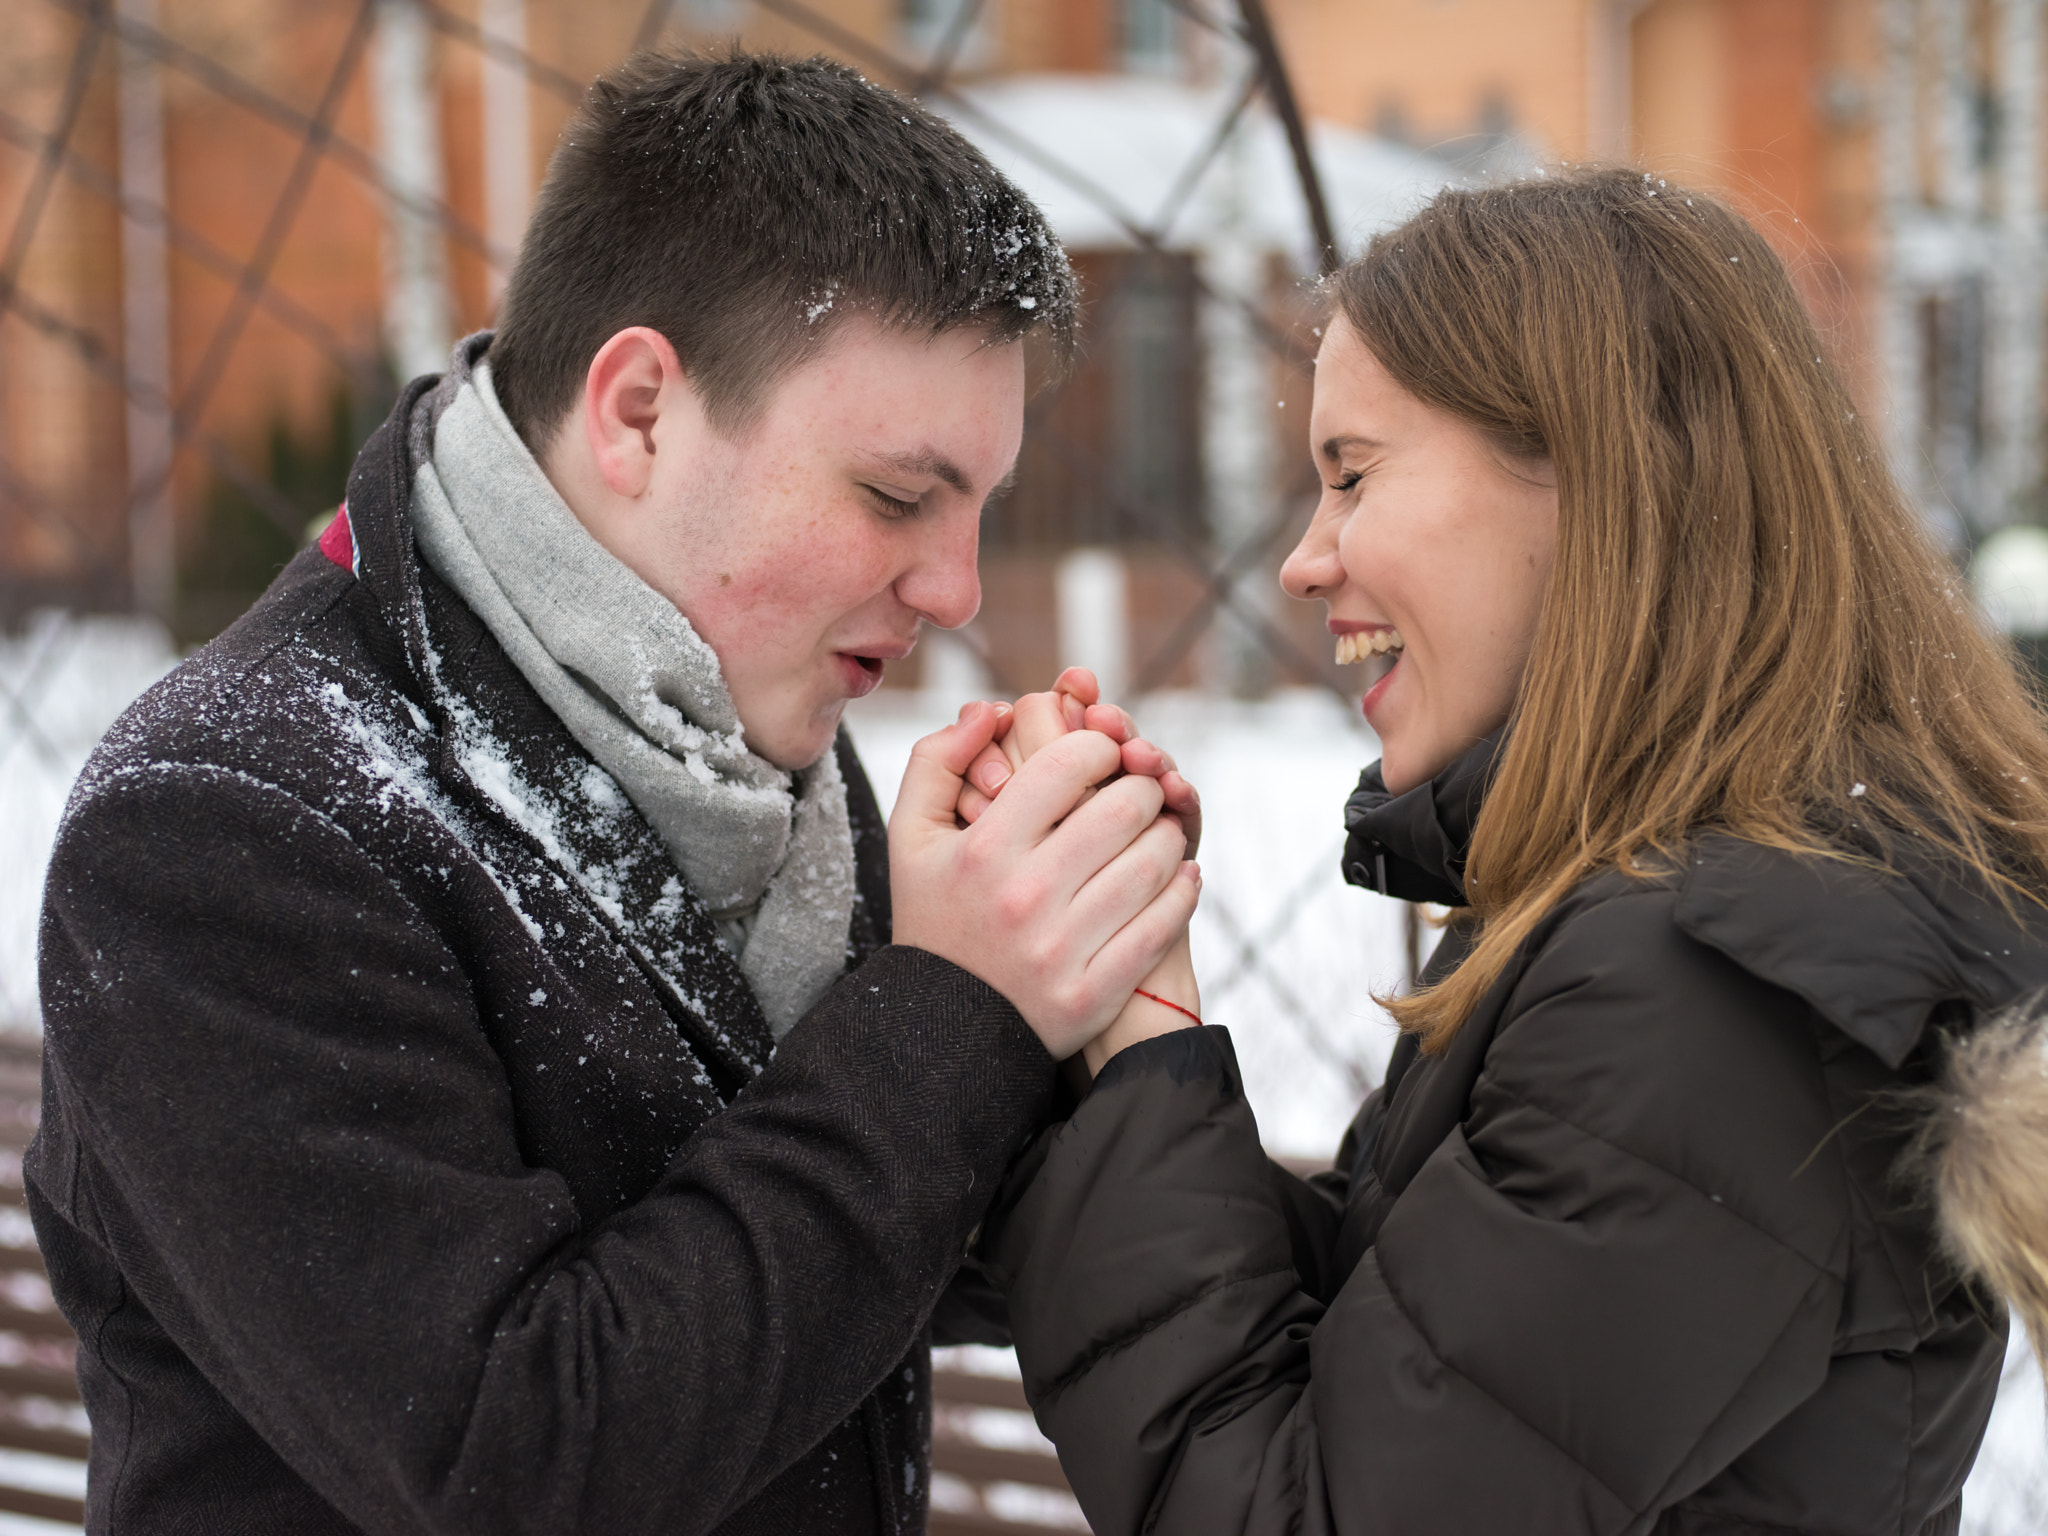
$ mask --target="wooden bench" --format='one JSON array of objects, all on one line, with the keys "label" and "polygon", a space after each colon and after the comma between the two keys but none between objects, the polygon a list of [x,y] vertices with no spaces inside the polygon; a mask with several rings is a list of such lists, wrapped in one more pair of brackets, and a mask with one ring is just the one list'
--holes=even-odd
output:
[{"label": "wooden bench", "polygon": [[[88,1447],[75,1372],[75,1336],[50,1299],[42,1258],[29,1235],[20,1174],[21,1156],[36,1128],[40,1105],[40,1049],[33,1039],[0,1034],[0,1450],[26,1452],[79,1464],[81,1478]],[[24,1485],[14,1470],[0,1464],[0,1512],[30,1516],[79,1527],[85,1518],[83,1500]]]},{"label": "wooden bench", "polygon": [[[932,1468],[935,1489],[929,1529],[932,1536],[987,1536],[987,1532],[1021,1536],[1086,1530],[1055,1455],[1030,1424],[1028,1405],[1020,1382],[1007,1376],[979,1374],[941,1365],[934,1369]],[[1060,1509],[1067,1517],[1056,1524],[1004,1506],[1015,1503],[1004,1495],[1011,1489],[1039,1490],[1041,1506]],[[994,1437],[977,1433],[977,1409],[1014,1417],[1000,1443],[989,1443]]]}]

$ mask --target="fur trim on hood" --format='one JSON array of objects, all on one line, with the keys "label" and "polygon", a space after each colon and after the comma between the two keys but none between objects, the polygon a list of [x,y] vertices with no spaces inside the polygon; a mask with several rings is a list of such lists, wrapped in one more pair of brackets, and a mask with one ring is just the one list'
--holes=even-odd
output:
[{"label": "fur trim on hood", "polygon": [[1932,1193],[1944,1247],[1959,1269],[2007,1299],[2048,1371],[2048,994],[2039,994],[1992,1016],[1953,1044],[1934,1107],[1917,1138],[1911,1159]]}]

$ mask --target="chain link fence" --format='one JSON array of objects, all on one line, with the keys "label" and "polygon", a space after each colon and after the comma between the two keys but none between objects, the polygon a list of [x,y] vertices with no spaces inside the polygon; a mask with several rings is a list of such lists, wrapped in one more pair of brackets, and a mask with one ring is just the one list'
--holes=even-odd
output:
[{"label": "chain link fence", "polygon": [[[0,775],[31,824],[10,834],[18,867],[38,866],[54,786],[69,781],[95,732],[152,673],[133,628],[24,615],[53,590],[75,604],[173,620],[185,641],[218,627],[234,605],[181,619],[178,545],[192,564],[190,516],[181,542],[173,502],[230,499],[275,553],[303,541],[309,518],[339,498],[346,453],[330,453],[324,481],[272,452],[266,462],[244,412],[222,408],[266,364],[255,333],[289,336],[358,408],[337,441],[353,441],[392,393],[405,304],[422,279],[446,288],[452,264],[477,263],[493,291],[509,266],[514,244],[422,167],[389,125],[402,120],[387,54],[430,33],[439,51],[414,74],[427,88],[483,68],[510,72],[562,111],[581,99],[590,71],[580,60],[546,56],[538,5],[520,26],[486,0],[473,17],[432,0],[359,0],[250,10],[156,0],[17,0],[41,47],[20,46],[13,71],[41,77],[0,100],[0,134],[15,191],[0,249],[0,332],[31,333],[78,368],[103,419],[119,409],[127,429],[99,455],[126,474],[102,473],[85,495],[42,484],[0,433],[0,552],[36,543],[60,551],[63,580],[38,586],[0,559],[0,595],[19,636],[0,645]],[[1186,122],[1163,159],[1124,183],[1004,109],[1002,78],[986,69],[987,0],[878,25],[866,9],[761,0],[746,11],[711,8],[750,40],[765,27],[789,51],[825,51],[920,96],[1022,179],[1086,209],[1106,250],[1077,252],[1096,357],[1065,387],[1033,400],[1020,490],[991,512],[991,607],[925,675],[927,697],[948,680],[1010,695],[1046,682],[1055,663],[1104,660],[1064,635],[1046,590],[1070,574],[1070,548],[1110,552],[1113,607],[1136,606],[1107,668],[1148,725],[1186,759],[1233,735],[1270,736],[1257,704],[1192,704],[1203,691],[1268,696],[1276,689],[1324,697],[1327,708],[1305,712],[1299,696],[1282,711],[1299,724],[1306,713],[1345,771],[1323,777],[1322,803],[1307,841],[1263,845],[1241,880],[1213,867],[1231,861],[1220,817],[1204,903],[1206,993],[1227,1016],[1290,1036],[1272,1077],[1297,1081],[1304,1067],[1333,1086],[1318,1131],[1375,1074],[1386,1044],[1365,993],[1396,984],[1417,949],[1399,917],[1360,918],[1374,898],[1346,897],[1350,923],[1305,923],[1336,887],[1343,783],[1372,753],[1352,687],[1279,606],[1271,577],[1312,499],[1315,481],[1282,471],[1277,429],[1302,415],[1311,340],[1301,280],[1339,258],[1334,221],[1260,0],[1153,0],[1173,57],[1201,82],[1179,93]],[[273,193],[248,197],[232,232],[189,187],[122,141],[107,150],[110,92],[118,134],[167,94],[193,111],[229,114],[288,146]],[[203,317],[177,313],[178,295],[159,290],[155,316],[40,292],[33,259],[65,204],[113,216],[125,260],[176,261],[225,292]],[[386,323],[367,334],[282,277],[322,236],[312,206],[340,177],[381,214]],[[1299,227],[1188,229],[1253,139],[1267,152],[1255,173],[1292,181],[1287,213]],[[31,881],[7,909],[0,1014],[33,1025]],[[618,45],[706,41],[704,0],[651,0]],[[1194,473],[1135,472],[1129,420],[1105,421],[1100,396],[1119,387],[1153,413],[1136,455],[1169,465],[1199,457]],[[264,39],[223,31],[243,13],[294,33],[291,67],[263,69]],[[1162,692],[1181,735],[1161,731],[1146,703]],[[1370,957],[1320,987],[1331,954]],[[362,134],[361,97],[377,106],[379,148]],[[403,247],[435,246],[433,259],[409,272]],[[67,700],[61,729],[46,718],[55,697]]]}]

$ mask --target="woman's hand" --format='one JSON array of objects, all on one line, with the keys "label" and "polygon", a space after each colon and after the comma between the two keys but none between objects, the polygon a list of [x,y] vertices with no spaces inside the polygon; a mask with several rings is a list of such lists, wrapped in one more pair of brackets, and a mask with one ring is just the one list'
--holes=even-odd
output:
[{"label": "woman's hand", "polygon": [[1157,779],[1164,796],[1165,810],[1178,821],[1187,840],[1186,856],[1191,859],[1198,853],[1201,834],[1200,797],[1166,752],[1138,736],[1133,719],[1122,708],[1100,702],[1098,683],[1090,670],[1074,667],[1063,671],[1050,691],[1022,696],[1015,706],[995,704],[999,719],[995,740],[970,764],[957,811],[964,825],[975,822],[1026,759],[1049,742],[1074,730],[1087,729],[1103,733],[1121,746],[1120,771]]},{"label": "woman's hand", "polygon": [[1109,1059],[1128,1046],[1179,1029],[1195,1027],[1200,1021],[1200,993],[1192,966],[1190,938],[1184,929],[1177,943],[1144,980],[1109,1026],[1082,1048],[1081,1056],[1092,1079]]},{"label": "woman's hand", "polygon": [[[1093,730],[1120,743],[1120,771],[1158,780],[1165,815],[1180,822],[1187,839],[1187,855],[1191,860],[1200,831],[1200,798],[1163,751],[1138,737],[1130,717],[1122,709],[1100,703],[1096,679],[1086,669],[1068,668],[1049,692],[1024,696],[1000,720],[997,737],[971,763],[956,812],[963,822],[976,822],[1027,759],[1054,741],[1077,730]],[[1194,1027],[1200,1013],[1200,998],[1185,929],[1171,949],[1141,982],[1108,1027],[1082,1047],[1081,1056],[1091,1078],[1118,1050],[1178,1028]]]}]

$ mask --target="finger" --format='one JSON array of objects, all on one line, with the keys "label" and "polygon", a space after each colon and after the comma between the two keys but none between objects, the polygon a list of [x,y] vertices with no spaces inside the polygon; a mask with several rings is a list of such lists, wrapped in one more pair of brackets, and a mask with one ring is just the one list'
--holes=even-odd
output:
[{"label": "finger", "polygon": [[956,813],[961,821],[969,825],[975,824],[993,801],[970,784],[964,788],[956,805]]},{"label": "finger", "polygon": [[1122,765],[1126,772],[1157,778],[1173,768],[1173,760],[1160,747],[1141,737],[1122,742]]},{"label": "finger", "polygon": [[1154,899],[1113,935],[1098,950],[1085,967],[1091,987],[1099,984],[1105,992],[1126,995],[1138,985],[1183,938],[1199,903],[1202,881],[1200,866],[1191,860],[1182,862]]},{"label": "finger", "polygon": [[1015,748],[1019,762],[1028,758],[1051,742],[1078,728],[1078,721],[1067,715],[1066,706],[1070,701],[1061,693],[1055,691],[1022,696],[1017,702],[1016,722],[1006,746]]},{"label": "finger", "polygon": [[[1073,811],[1094,784],[1117,769],[1119,749],[1117,744],[1096,732],[1072,732],[1055,740],[1025,763],[1005,785],[1001,796],[981,818],[978,830],[991,833],[999,841],[1016,846],[1036,847]],[[957,788],[947,804],[947,814],[958,797]],[[1106,851],[1089,870],[1100,866],[1108,856]],[[1078,879],[1069,888],[1078,888]]]},{"label": "finger", "polygon": [[1200,845],[1203,822],[1200,796],[1195,787],[1175,770],[1170,769],[1158,779],[1164,798],[1165,810],[1179,819],[1187,840],[1187,858],[1194,858]]},{"label": "finger", "polygon": [[1169,822],[1154,822],[1132,844],[1094,873],[1066,905],[1073,951],[1080,956],[1093,956],[1154,901],[1175,877],[1184,860],[1180,856],[1183,844],[1177,828]]},{"label": "finger", "polygon": [[955,813],[967,769],[990,741],[998,715],[989,704],[976,701],[964,706],[957,724],[921,739],[913,748],[890,819],[890,834],[916,835],[956,830]]},{"label": "finger", "polygon": [[998,744],[992,743],[977,754],[964,777],[971,788],[992,799],[999,791],[1004,782],[1013,775],[1014,769],[1004,748]]},{"label": "finger", "polygon": [[1079,951],[1085,954],[1095,953],[1156,899],[1184,864],[1182,837],[1170,820],[1154,821],[1130,846],[1107,863],[1072,897],[1067,908]]},{"label": "finger", "polygon": [[1057,889],[1078,893],[1091,879],[1155,825],[1164,800],[1155,780],[1132,776],[1105,785],[1070,812],[1062,826],[1047,839],[1046,849],[1052,860],[1045,870]]},{"label": "finger", "polygon": [[1108,704],[1097,704],[1088,707],[1084,713],[1083,726],[1103,733],[1120,742],[1128,742],[1138,734],[1134,719],[1119,706]]},{"label": "finger", "polygon": [[1068,694],[1084,707],[1096,704],[1100,698],[1099,684],[1092,671],[1084,667],[1069,667],[1064,669],[1054,683],[1052,692]]}]

